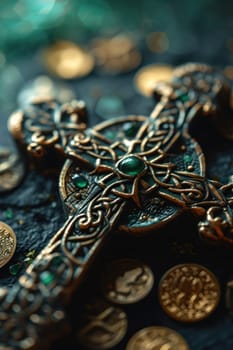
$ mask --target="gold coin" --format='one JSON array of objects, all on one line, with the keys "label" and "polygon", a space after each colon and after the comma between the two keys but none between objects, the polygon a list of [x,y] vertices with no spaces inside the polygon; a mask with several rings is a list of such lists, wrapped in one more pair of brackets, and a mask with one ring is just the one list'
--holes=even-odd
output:
[{"label": "gold coin", "polygon": [[95,39],[92,43],[92,52],[96,59],[97,64],[100,68],[106,72],[115,74],[120,73],[128,72],[136,68],[140,64],[142,59],[141,54],[136,47],[133,41],[129,36],[125,35],[118,35],[111,38],[101,38]]},{"label": "gold coin", "polygon": [[148,266],[141,262],[136,260],[130,259],[121,259],[113,262],[107,265],[103,273],[102,282],[102,289],[105,297],[112,302],[119,304],[129,304],[137,302],[141,300],[147,296],[151,290],[153,286],[154,282],[154,278],[153,274],[151,270]]},{"label": "gold coin", "polygon": [[178,333],[171,329],[164,327],[153,326],[141,330],[136,333],[129,341],[126,347],[126,350],[170,350],[168,349],[175,350],[189,350],[189,346],[183,337]]},{"label": "gold coin", "polygon": [[220,286],[214,274],[204,267],[196,264],[181,264],[174,267],[167,271],[160,282],[159,289],[159,297],[160,303],[165,312],[171,317],[179,321],[186,322],[196,322],[206,318],[216,309],[220,299]]},{"label": "gold coin", "polygon": [[0,153],[0,193],[6,192],[12,190],[19,185],[23,178],[25,173],[25,166],[23,161],[20,156],[16,153],[10,151],[10,150],[1,148]]},{"label": "gold coin", "polygon": [[13,256],[16,248],[16,236],[14,232],[11,228],[11,227],[6,224],[2,222],[0,222],[0,268],[1,268],[8,263]]},{"label": "gold coin", "polygon": [[74,43],[67,41],[58,41],[50,47],[46,48],[43,54],[43,59],[44,63],[51,72],[56,75],[62,78],[67,79],[71,79],[83,77],[89,74],[93,70],[94,66],[94,59],[92,55]]},{"label": "gold coin", "polygon": [[152,96],[154,87],[156,83],[161,82],[170,82],[173,74],[173,67],[169,65],[156,64],[152,64],[141,68],[136,74],[134,78],[134,83],[137,90],[143,95],[148,96]]},{"label": "gold coin", "polygon": [[81,325],[77,332],[77,340],[83,345],[88,348],[93,349],[99,349],[103,350],[112,348],[116,345],[122,340],[126,333],[128,324],[127,317],[124,311],[114,306],[109,304],[102,300],[93,301],[86,305],[81,321]]}]

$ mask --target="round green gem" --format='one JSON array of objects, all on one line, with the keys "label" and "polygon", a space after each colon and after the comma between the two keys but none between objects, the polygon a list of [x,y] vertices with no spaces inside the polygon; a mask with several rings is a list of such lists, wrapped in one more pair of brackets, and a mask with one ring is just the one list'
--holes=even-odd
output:
[{"label": "round green gem", "polygon": [[9,270],[12,276],[13,274],[14,276],[18,274],[18,273],[22,267],[22,263],[17,263],[13,265],[12,264],[9,268]]},{"label": "round green gem", "polygon": [[180,95],[179,98],[183,103],[186,103],[189,99],[189,95],[186,93],[184,93]]},{"label": "round green gem", "polygon": [[123,128],[124,132],[127,137],[131,137],[135,136],[136,133],[138,129],[138,127],[137,123],[131,123],[129,122],[125,124],[124,123]]},{"label": "round green gem", "polygon": [[87,179],[83,176],[78,174],[74,174],[76,175],[73,175],[72,180],[74,184],[77,188],[82,189],[87,187],[88,183]]},{"label": "round green gem", "polygon": [[191,156],[189,155],[184,155],[184,161],[188,163],[189,163],[193,160]]},{"label": "round green gem", "polygon": [[45,285],[47,286],[53,282],[55,277],[54,274],[48,271],[45,271],[41,273],[40,278],[41,282]]},{"label": "round green gem", "polygon": [[121,160],[119,164],[118,165],[119,170],[123,173],[130,176],[135,176],[141,173],[145,168],[145,163],[141,159],[137,157],[132,155],[133,156],[129,156]]}]

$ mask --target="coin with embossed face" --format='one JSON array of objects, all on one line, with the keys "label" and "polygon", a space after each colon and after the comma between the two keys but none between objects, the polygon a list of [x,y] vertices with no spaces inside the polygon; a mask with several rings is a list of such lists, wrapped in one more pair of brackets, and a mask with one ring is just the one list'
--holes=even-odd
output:
[{"label": "coin with embossed face", "polygon": [[137,302],[141,300],[147,296],[151,290],[153,286],[154,282],[154,278],[153,274],[151,270],[148,266],[141,262],[133,259],[123,259],[114,261],[106,266],[103,272],[102,281],[102,289],[105,297],[112,302],[119,304],[129,304]]},{"label": "coin with embossed face", "polygon": [[136,333],[129,341],[127,345],[126,350],[188,350],[189,348],[188,344],[182,336],[173,330],[165,327],[152,326],[141,330]]},{"label": "coin with embossed face", "polygon": [[124,311],[119,308],[109,304],[102,300],[95,300],[88,303],[84,308],[83,313],[80,318],[78,329],[76,335],[79,343],[90,349],[100,349],[98,350],[110,349],[116,345],[122,340],[126,333],[128,324],[127,317]]},{"label": "coin with embossed face", "polygon": [[8,263],[13,256],[16,248],[16,236],[14,232],[11,227],[6,224],[2,222],[0,222],[0,268],[1,268]]},{"label": "coin with embossed face", "polygon": [[220,286],[214,274],[204,267],[196,264],[181,264],[174,267],[167,271],[160,282],[159,289],[159,297],[160,303],[164,311],[171,317],[179,321],[186,322],[196,322],[206,318],[208,316],[216,309],[220,299]]},{"label": "coin with embossed face", "polygon": [[171,79],[173,74],[173,70],[172,66],[168,65],[156,64],[152,64],[143,67],[137,72],[134,79],[134,83],[137,90],[143,95],[148,96],[152,96],[154,87],[156,83],[161,82],[169,82]]}]

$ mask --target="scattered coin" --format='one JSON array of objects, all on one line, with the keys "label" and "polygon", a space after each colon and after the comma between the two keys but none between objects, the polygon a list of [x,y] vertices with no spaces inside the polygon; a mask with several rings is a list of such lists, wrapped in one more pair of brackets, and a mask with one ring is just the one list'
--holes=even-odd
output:
[{"label": "scattered coin", "polygon": [[108,73],[116,74],[128,72],[136,68],[140,64],[142,59],[141,54],[130,37],[122,34],[123,35],[118,35],[111,38],[100,38],[93,41],[91,46],[94,57],[95,55],[97,65],[103,70]]},{"label": "scattered coin", "polygon": [[148,266],[141,262],[136,260],[130,259],[121,259],[113,262],[107,265],[103,273],[102,282],[102,289],[105,297],[112,302],[119,304],[129,304],[137,302],[141,300],[147,296],[151,290],[153,286],[154,282],[154,278],[153,274],[151,270]]},{"label": "scattered coin", "polygon": [[98,301],[91,302],[86,306],[81,319],[81,325],[77,332],[77,340],[83,345],[88,348],[93,349],[109,349],[116,345],[122,340],[126,333],[128,324],[126,315],[124,311],[101,300],[96,300]]},{"label": "scattered coin", "polygon": [[233,66],[226,66],[223,71],[223,72],[227,79],[228,78],[229,80],[233,80]]},{"label": "scattered coin", "polygon": [[68,102],[75,99],[75,95],[73,91],[66,86],[62,84],[56,83],[51,79],[45,75],[43,76],[39,76],[32,81],[29,81],[21,90],[18,95],[18,99],[19,105],[23,107],[28,104],[29,104],[36,99],[40,100],[45,99],[55,99],[62,103]]},{"label": "scattered coin", "polygon": [[172,66],[168,65],[156,64],[151,64],[153,65],[148,65],[141,68],[136,74],[134,78],[134,83],[137,90],[143,95],[148,96],[152,96],[154,87],[156,83],[161,82],[169,82],[171,79],[173,74],[173,70]]},{"label": "scattered coin", "polygon": [[44,63],[51,72],[61,78],[68,79],[80,78],[85,76],[89,74],[93,70],[94,66],[94,59],[92,55],[88,52],[83,49],[79,46],[72,42],[66,41],[58,41],[51,46],[46,49],[43,54],[43,59]]},{"label": "scattered coin", "polygon": [[146,42],[149,49],[153,52],[159,53],[163,53],[168,50],[169,46],[169,40],[166,33],[164,32],[151,32],[153,33],[149,33],[146,39]]},{"label": "scattered coin", "polygon": [[165,312],[171,317],[179,321],[186,322],[197,322],[209,316],[216,308],[220,299],[220,286],[214,274],[204,267],[196,264],[181,264],[174,267],[167,271],[160,282],[159,289],[159,297],[160,303]]},{"label": "scattered coin", "polygon": [[126,350],[146,350],[144,349],[153,350],[188,350],[189,346],[183,337],[178,333],[171,329],[164,327],[153,326],[151,327],[145,328],[137,332],[129,341],[126,347]]},{"label": "scattered coin", "polygon": [[3,152],[0,151],[0,193],[6,192],[12,190],[19,185],[23,178],[25,174],[25,166],[23,161],[19,155],[7,149]]},{"label": "scattered coin", "polygon": [[231,315],[233,316],[233,280],[231,280],[227,282],[226,294],[225,299],[226,297],[226,306]]},{"label": "scattered coin", "polygon": [[16,248],[16,236],[12,228],[3,222],[0,222],[0,268],[1,268],[8,263],[13,256]]}]

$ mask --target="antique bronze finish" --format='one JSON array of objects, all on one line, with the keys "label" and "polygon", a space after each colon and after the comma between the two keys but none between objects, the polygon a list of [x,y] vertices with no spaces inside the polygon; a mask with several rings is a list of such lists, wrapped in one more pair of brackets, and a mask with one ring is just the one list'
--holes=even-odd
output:
[{"label": "antique bronze finish", "polygon": [[189,134],[190,123],[197,117],[208,117],[216,121],[223,116],[226,119],[231,117],[230,102],[230,89],[223,77],[208,66],[199,64],[187,64],[175,70],[171,84],[158,84],[154,92],[159,101],[149,117],[133,116],[110,121],[99,125],[91,129],[86,129],[85,106],[80,102],[62,105],[52,101],[42,101],[31,105],[27,110],[16,113],[9,121],[10,129],[22,150],[26,151],[39,169],[47,170],[52,166],[57,166],[67,159],[60,175],[60,191],[67,213],[68,218],[64,225],[54,236],[49,243],[19,279],[17,285],[10,290],[2,287],[0,295],[1,304],[0,311],[0,336],[2,349],[18,349],[41,348],[63,328],[65,320],[65,306],[73,289],[78,286],[88,267],[96,253],[114,227],[133,233],[154,230],[186,210],[201,218],[198,225],[201,236],[216,242],[233,244],[233,200],[233,183],[225,184],[207,179],[205,172],[205,158],[200,146]]}]

